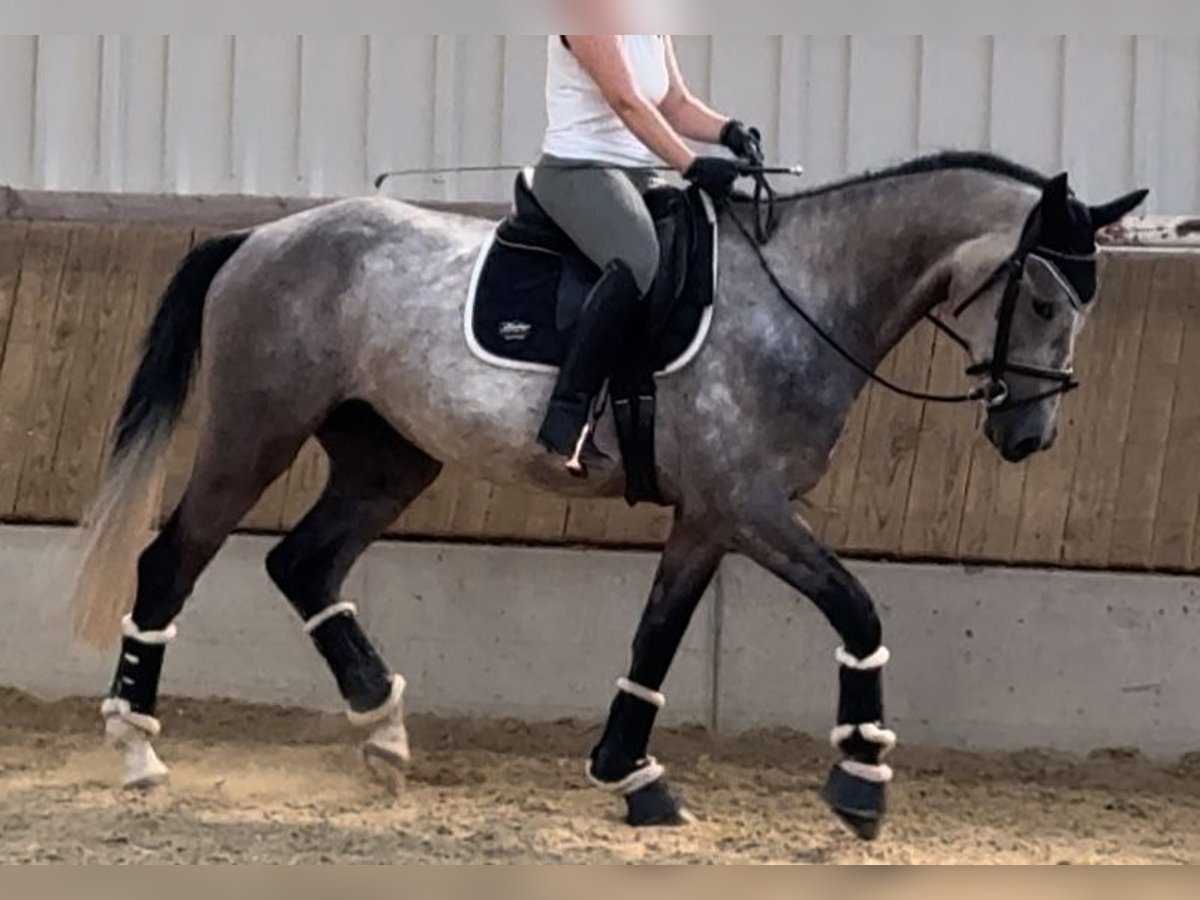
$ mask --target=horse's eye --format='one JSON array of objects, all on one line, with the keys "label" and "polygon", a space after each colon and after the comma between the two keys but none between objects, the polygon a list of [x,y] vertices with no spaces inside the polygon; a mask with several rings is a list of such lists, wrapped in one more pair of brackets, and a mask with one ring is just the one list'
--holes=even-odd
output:
[{"label": "horse's eye", "polygon": [[1045,321],[1052,321],[1055,317],[1055,307],[1053,303],[1039,298],[1033,298],[1033,307],[1036,314]]}]

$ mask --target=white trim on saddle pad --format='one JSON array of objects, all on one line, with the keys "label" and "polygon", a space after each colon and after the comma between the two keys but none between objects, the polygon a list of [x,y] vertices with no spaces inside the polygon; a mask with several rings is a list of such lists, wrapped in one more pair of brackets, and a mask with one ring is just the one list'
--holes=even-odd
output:
[{"label": "white trim on saddle pad", "polygon": [[[472,354],[483,362],[503,369],[533,373],[556,374],[559,367],[544,364],[510,359],[498,356],[490,352],[480,344],[473,328],[477,295],[488,257],[497,239],[498,226],[488,236],[479,253],[473,270],[464,311],[464,333],[467,344]],[[703,312],[699,327],[691,343],[681,356],[656,375],[659,377],[671,375],[682,370],[694,360],[704,346],[711,331],[716,301],[719,267],[719,247],[715,207],[707,195],[701,194],[707,216],[713,230],[712,256],[713,276],[713,301]],[[530,177],[527,170],[525,177]]]}]

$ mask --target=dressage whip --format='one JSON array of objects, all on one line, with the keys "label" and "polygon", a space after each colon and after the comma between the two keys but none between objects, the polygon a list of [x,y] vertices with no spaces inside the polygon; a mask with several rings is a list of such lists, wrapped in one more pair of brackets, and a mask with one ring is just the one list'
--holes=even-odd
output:
[{"label": "dressage whip", "polygon": [[[379,191],[388,181],[396,178],[464,174],[484,174],[516,172],[535,167],[530,165],[496,164],[424,168],[402,169],[383,172],[374,179],[374,188]],[[674,168],[667,166],[619,166],[588,163],[580,165],[564,165],[540,164],[540,168],[571,170],[592,169],[668,174],[677,172]],[[800,177],[806,174],[803,166],[770,167],[749,165],[743,168],[742,174],[747,177],[762,176],[783,176]]]}]

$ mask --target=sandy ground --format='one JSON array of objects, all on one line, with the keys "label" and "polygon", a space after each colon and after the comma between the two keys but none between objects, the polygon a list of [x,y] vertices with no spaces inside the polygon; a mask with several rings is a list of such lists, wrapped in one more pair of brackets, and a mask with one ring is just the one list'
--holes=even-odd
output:
[{"label": "sandy ground", "polygon": [[1002,756],[910,749],[898,753],[894,816],[881,843],[862,846],[835,826],[815,796],[831,755],[814,741],[783,733],[759,734],[714,746],[703,733],[664,733],[655,747],[700,819],[690,830],[637,834],[621,825],[617,803],[588,789],[579,763],[596,736],[584,726],[415,720],[411,727],[417,755],[403,795],[391,797],[365,776],[354,735],[339,717],[220,703],[166,703],[160,751],[174,770],[171,786],[146,796],[117,790],[118,761],[99,741],[94,702],[44,704],[12,692],[0,694],[0,862],[140,863],[144,862],[381,863],[419,862],[528,863],[649,862],[725,863],[1200,863],[1200,755],[1163,768],[1130,753],[1110,752],[1082,761],[1041,752]]}]

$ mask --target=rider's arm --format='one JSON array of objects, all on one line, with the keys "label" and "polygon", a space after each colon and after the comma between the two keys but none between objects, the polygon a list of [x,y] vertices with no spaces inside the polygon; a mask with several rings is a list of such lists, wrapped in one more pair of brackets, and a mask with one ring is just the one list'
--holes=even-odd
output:
[{"label": "rider's arm", "polygon": [[686,171],[695,159],[695,155],[660,110],[653,105],[639,90],[618,35],[567,35],[571,51],[595,82],[611,107],[636,137],[658,156],[680,172]]},{"label": "rider's arm", "polygon": [[692,94],[686,85],[676,56],[672,39],[666,36],[668,62],[670,74],[670,91],[659,109],[676,132],[686,138],[713,144],[720,143],[722,130],[729,120],[711,109]]}]

